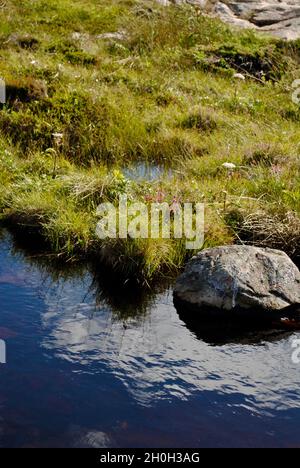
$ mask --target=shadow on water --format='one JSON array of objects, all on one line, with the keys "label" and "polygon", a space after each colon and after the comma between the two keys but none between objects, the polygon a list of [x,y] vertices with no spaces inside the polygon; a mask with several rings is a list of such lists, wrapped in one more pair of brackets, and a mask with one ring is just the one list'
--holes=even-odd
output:
[{"label": "shadow on water", "polygon": [[179,317],[188,329],[199,339],[213,346],[217,346],[231,344],[240,344],[251,345],[269,342],[274,342],[286,339],[291,336],[292,332],[276,328],[253,326],[242,327],[240,324],[235,324],[234,322],[217,319],[214,321],[200,321],[195,319],[188,313],[178,310]]},{"label": "shadow on water", "polygon": [[286,339],[294,332],[300,330],[300,304],[293,305],[279,311],[265,311],[261,309],[249,309],[248,311],[237,308],[231,311],[220,310],[212,307],[204,307],[200,310],[195,306],[180,300],[176,295],[173,297],[174,305],[180,319],[191,332],[199,339],[211,345],[216,346],[230,344],[243,344],[248,345],[279,341],[282,339]]},{"label": "shadow on water", "polygon": [[[170,287],[170,280],[161,281],[150,288],[142,285],[134,280],[126,281],[100,264],[96,264],[90,261],[86,262],[69,262],[64,259],[52,254],[47,254],[47,247],[43,242],[40,236],[33,233],[25,237],[21,231],[8,231],[12,242],[11,249],[13,255],[20,254],[25,258],[27,263],[33,266],[38,267],[39,271],[50,277],[53,283],[63,280],[77,279],[86,277],[88,273],[90,280],[90,284],[85,294],[92,294],[95,301],[95,307],[98,308],[104,305],[108,306],[114,315],[114,319],[124,320],[132,318],[143,318],[147,312],[152,307],[156,300],[157,295],[163,292]],[[4,239],[7,234],[6,230],[0,230],[0,241]]]},{"label": "shadow on water", "polygon": [[170,285],[169,281],[165,281],[158,284],[153,285],[151,289],[148,287],[143,287],[141,284],[129,282],[125,283],[117,277],[108,272],[103,268],[91,264],[90,269],[93,279],[91,287],[95,292],[95,296],[97,304],[104,302],[109,305],[116,318],[120,319],[143,317],[151,307],[155,304],[157,295],[165,291]]}]

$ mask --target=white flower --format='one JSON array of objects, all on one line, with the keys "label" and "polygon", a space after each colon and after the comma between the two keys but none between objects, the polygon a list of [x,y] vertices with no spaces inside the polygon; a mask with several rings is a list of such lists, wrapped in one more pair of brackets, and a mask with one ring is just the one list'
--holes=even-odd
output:
[{"label": "white flower", "polygon": [[227,162],[226,162],[222,164],[222,168],[223,167],[227,169],[232,170],[236,168],[237,166],[235,164]]},{"label": "white flower", "polygon": [[244,75],[240,73],[235,73],[233,76],[234,79],[245,81],[245,79],[246,79]]}]

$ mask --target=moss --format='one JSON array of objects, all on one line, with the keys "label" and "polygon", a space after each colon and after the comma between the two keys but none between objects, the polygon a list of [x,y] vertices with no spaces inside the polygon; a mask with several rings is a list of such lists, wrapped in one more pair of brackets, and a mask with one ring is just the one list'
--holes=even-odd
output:
[{"label": "moss", "polygon": [[93,55],[86,52],[80,49],[74,41],[70,41],[64,40],[66,41],[58,41],[51,44],[45,50],[51,54],[62,55],[66,61],[73,65],[84,65],[82,66],[95,65],[97,62],[97,58]]},{"label": "moss", "polygon": [[223,44],[217,48],[197,47],[193,52],[193,56],[196,64],[204,69],[230,75],[234,71],[246,74],[250,77],[262,80],[270,80],[275,81],[281,79],[288,65],[287,57],[284,50],[280,50],[275,44],[262,45],[258,49],[247,46],[239,45]]},{"label": "moss", "polygon": [[84,66],[91,65],[96,65],[97,61],[96,57],[90,54],[80,51],[72,51],[65,53],[65,57],[68,62],[75,65],[77,64],[86,65]]},{"label": "moss", "polygon": [[233,46],[224,45],[216,50],[216,55],[225,60],[227,66],[239,71],[245,72],[258,78],[264,78],[268,80],[276,80],[281,78],[287,65],[284,55],[277,50],[274,46],[270,45],[267,47],[257,51],[248,52],[244,52]]}]

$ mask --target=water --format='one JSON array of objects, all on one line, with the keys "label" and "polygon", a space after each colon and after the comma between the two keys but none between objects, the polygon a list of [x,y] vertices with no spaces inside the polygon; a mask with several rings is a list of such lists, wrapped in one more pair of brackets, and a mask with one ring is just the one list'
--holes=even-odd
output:
[{"label": "water", "polygon": [[5,339],[7,348],[7,364],[0,366],[0,447],[207,447],[300,446],[299,424],[300,420],[300,365],[293,364],[291,358],[291,340],[300,334],[271,336],[262,339],[253,336],[229,340],[226,344],[213,346],[210,338],[188,329],[173,307],[171,290],[157,292],[154,296],[127,295],[115,285],[115,293],[104,275],[96,278],[91,271],[85,273],[63,272],[32,255],[28,257],[14,247],[9,236],[5,234],[0,241],[0,338]]},{"label": "water", "polygon": [[158,181],[163,178],[170,177],[172,176],[172,170],[164,167],[160,165],[148,163],[140,162],[131,166],[122,168],[122,172],[128,179],[137,181],[140,180],[144,180],[152,182],[158,180]]}]

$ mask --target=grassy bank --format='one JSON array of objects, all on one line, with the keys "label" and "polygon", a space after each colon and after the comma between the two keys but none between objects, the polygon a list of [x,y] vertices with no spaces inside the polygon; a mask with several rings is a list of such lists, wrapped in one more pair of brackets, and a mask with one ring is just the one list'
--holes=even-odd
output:
[{"label": "grassy bank", "polygon": [[[0,75],[7,84],[7,101],[0,111],[0,209],[2,222],[24,231],[24,235],[39,234],[44,240],[48,250],[69,260],[88,258],[103,262],[126,278],[133,274],[148,282],[158,275],[172,275],[183,265],[187,257],[183,240],[99,240],[95,234],[97,204],[106,201],[115,201],[121,193],[133,201],[155,199],[163,192],[165,201],[172,202],[173,196],[185,202],[204,202],[206,206],[206,246],[243,241],[284,249],[293,257],[299,257],[300,233],[300,190],[299,135],[300,107],[292,102],[292,81],[300,78],[300,43],[289,43],[257,35],[249,31],[233,31],[218,21],[202,15],[191,6],[163,8],[151,1],[100,0],[22,1],[6,1],[0,12]],[[160,171],[154,180],[129,175],[128,168],[141,167],[141,163],[150,170],[159,167]],[[236,165],[232,170],[222,166],[226,161]],[[246,76],[244,81],[233,77],[237,72]]]}]

